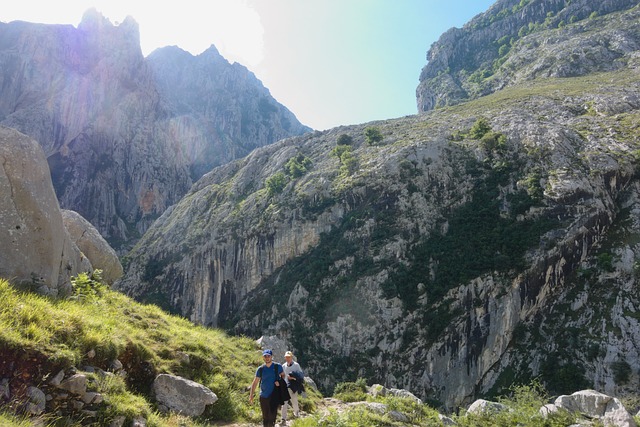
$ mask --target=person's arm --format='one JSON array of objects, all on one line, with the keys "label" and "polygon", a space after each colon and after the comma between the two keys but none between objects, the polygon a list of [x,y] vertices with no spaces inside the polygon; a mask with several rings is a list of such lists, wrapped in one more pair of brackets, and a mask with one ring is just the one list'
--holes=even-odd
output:
[{"label": "person's arm", "polygon": [[255,377],[251,385],[250,392],[249,403],[252,404],[254,396],[255,389],[260,379],[259,377]]}]

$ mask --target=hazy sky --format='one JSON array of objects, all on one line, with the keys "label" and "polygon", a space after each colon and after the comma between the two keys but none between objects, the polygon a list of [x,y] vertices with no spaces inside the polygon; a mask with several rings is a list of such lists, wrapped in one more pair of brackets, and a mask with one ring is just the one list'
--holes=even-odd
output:
[{"label": "hazy sky", "polygon": [[289,108],[304,124],[317,129],[398,117],[416,113],[415,91],[421,69],[426,63],[426,52],[444,31],[454,26],[460,27],[472,17],[488,8],[496,0],[186,0],[167,2],[150,2],[138,0],[21,0],[5,3],[0,10],[0,21],[24,20],[33,22],[78,24],[85,10],[93,6],[115,23],[130,15],[139,23],[142,49],[145,55],[162,46],[177,45],[194,54],[199,54],[213,43],[229,62],[239,62],[254,72],[277,100]]}]

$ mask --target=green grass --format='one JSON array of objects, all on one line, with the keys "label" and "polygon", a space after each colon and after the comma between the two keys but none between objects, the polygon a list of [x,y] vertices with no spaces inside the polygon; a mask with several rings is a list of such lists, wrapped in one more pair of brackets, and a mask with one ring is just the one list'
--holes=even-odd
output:
[{"label": "green grass", "polygon": [[[229,337],[224,332],[197,326],[185,319],[167,314],[156,306],[140,304],[121,294],[111,290],[84,276],[73,299],[55,300],[34,294],[18,291],[5,280],[0,280],[0,350],[5,354],[36,355],[50,374],[62,368],[89,365],[107,370],[111,361],[118,357],[129,374],[126,379],[118,377],[103,379],[89,375],[89,387],[104,394],[106,403],[101,405],[100,414],[108,420],[123,414],[129,421],[135,416],[145,416],[150,426],[195,425],[192,421],[159,415],[149,395],[151,383],[156,374],[166,372],[192,379],[212,389],[220,399],[217,403],[208,407],[201,421],[226,420],[256,420],[259,409],[256,404],[249,406],[246,388],[251,382],[256,368],[261,362],[257,345],[248,338]],[[3,413],[0,417],[0,425],[20,426],[23,421]],[[91,349],[97,354],[90,361],[85,357]]]}]

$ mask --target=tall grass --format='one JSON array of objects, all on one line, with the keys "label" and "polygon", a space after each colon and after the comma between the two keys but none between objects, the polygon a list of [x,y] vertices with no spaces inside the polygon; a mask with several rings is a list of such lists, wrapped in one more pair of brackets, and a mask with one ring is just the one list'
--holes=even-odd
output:
[{"label": "tall grass", "polygon": [[[257,345],[251,339],[227,336],[223,331],[197,326],[185,319],[165,313],[156,306],[140,304],[121,294],[101,285],[96,278],[80,275],[75,282],[75,296],[69,299],[53,299],[30,293],[18,291],[5,280],[0,280],[0,350],[37,353],[53,370],[90,365],[106,370],[114,359],[122,361],[128,373],[127,378],[111,377],[103,379],[90,375],[90,387],[104,394],[106,404],[102,406],[101,415],[109,419],[123,415],[129,420],[137,416],[145,416],[150,426],[172,425],[174,418],[159,416],[149,396],[150,383],[157,373],[171,373],[194,380],[212,389],[219,396],[219,401],[207,409],[201,420],[253,420],[259,412],[256,405],[249,407],[246,388],[252,380],[256,368],[261,362]],[[0,416],[0,425],[21,425],[6,421],[7,414]]]}]

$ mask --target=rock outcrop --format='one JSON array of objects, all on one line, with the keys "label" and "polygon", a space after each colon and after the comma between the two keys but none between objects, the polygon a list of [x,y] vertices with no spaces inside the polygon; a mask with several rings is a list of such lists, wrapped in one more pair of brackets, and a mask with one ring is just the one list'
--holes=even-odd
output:
[{"label": "rock outcrop", "polygon": [[[283,137],[307,131],[286,108],[276,102],[258,80],[244,67],[230,64],[211,49],[198,57],[158,52],[149,59],[144,58],[140,49],[138,25],[130,16],[116,27],[94,9],[86,13],[78,26],[33,24],[24,22],[0,23],[0,124],[15,128],[37,140],[46,152],[61,207],[76,211],[89,221],[117,248],[137,239],[162,212],[185,194],[194,180],[213,167],[246,154],[256,146],[273,142]],[[169,91],[179,79],[181,91]]]},{"label": "rock outcrop", "polygon": [[64,225],[68,232],[72,240],[80,250],[84,256],[88,258],[93,268],[102,270],[102,278],[106,284],[112,284],[123,275],[123,268],[116,253],[101,235],[94,226],[76,212],[68,210],[62,210],[62,216]]},{"label": "rock outcrop", "polygon": [[196,417],[202,415],[207,405],[215,403],[218,399],[216,395],[211,390],[204,386],[193,381],[177,376],[165,374],[160,374],[156,378],[153,384],[153,390],[156,400],[170,410],[183,415]]},{"label": "rock outcrop", "polygon": [[0,240],[2,247],[0,254],[0,276],[8,279],[44,294],[53,296],[69,294],[71,290],[70,278],[81,272],[90,271],[92,266],[72,241],[64,225],[60,209],[53,187],[48,166],[42,148],[31,138],[12,129],[0,127]]},{"label": "rock outcrop", "polygon": [[[453,28],[446,32],[431,47],[427,55],[428,64],[423,68],[417,90],[418,110],[422,112],[486,95],[509,86],[542,77],[571,77],[631,67],[636,69],[640,64],[640,58],[637,54],[640,38],[639,11],[635,0],[608,0],[595,3],[589,0],[499,0],[487,11],[477,16],[461,28]],[[621,15],[613,13],[626,10],[631,12]]]}]

